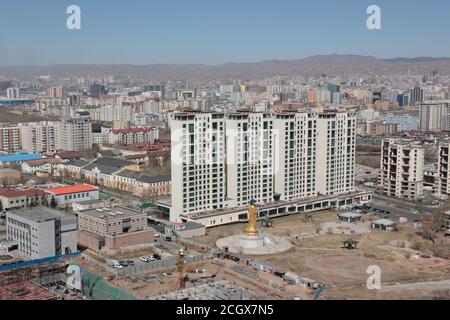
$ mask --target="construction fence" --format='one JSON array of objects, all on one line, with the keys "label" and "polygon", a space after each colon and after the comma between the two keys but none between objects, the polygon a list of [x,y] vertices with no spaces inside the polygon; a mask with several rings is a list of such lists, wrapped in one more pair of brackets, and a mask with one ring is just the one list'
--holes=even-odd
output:
[{"label": "construction fence", "polygon": [[[149,272],[162,269],[172,268],[177,266],[177,262],[178,258],[174,256],[167,257],[162,260],[145,263],[141,263],[131,266],[120,268],[115,268],[105,263],[99,261],[92,257],[87,255],[83,255],[86,261],[118,277],[126,277],[131,276],[142,273]],[[185,264],[200,262],[212,258],[212,255],[208,254],[198,254],[200,255],[185,256]]]}]

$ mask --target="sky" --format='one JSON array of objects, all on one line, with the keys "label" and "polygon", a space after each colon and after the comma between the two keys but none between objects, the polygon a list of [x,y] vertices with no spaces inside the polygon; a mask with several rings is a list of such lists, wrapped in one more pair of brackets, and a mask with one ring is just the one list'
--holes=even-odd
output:
[{"label": "sky", "polygon": [[[0,65],[102,64],[152,64],[159,63],[182,64],[207,64],[212,65],[230,62],[255,62],[274,59],[297,59],[318,54],[354,54],[369,55],[381,58],[431,56],[435,57],[450,56],[450,1],[444,0],[116,0],[0,0]],[[67,6],[75,4],[81,8],[81,30],[70,30],[66,28]],[[366,25],[368,6],[374,4],[381,8],[381,30],[369,30]]]}]

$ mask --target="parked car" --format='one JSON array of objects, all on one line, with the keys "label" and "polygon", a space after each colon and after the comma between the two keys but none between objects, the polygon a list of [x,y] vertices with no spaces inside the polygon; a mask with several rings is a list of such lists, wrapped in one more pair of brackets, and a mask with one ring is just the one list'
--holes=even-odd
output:
[{"label": "parked car", "polygon": [[161,260],[161,256],[157,254],[155,254],[153,255],[154,259],[159,260]]}]

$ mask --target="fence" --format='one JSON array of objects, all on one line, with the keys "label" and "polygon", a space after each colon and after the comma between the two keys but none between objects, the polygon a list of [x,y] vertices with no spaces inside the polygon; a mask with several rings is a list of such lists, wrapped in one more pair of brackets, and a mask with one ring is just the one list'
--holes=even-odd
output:
[{"label": "fence", "polygon": [[57,256],[38,259],[27,261],[0,266],[0,272],[2,272],[16,269],[45,264],[58,262],[62,259],[67,258],[71,258],[80,256],[79,252],[76,253],[68,254]]},{"label": "fence", "polygon": [[[86,261],[90,263],[99,267],[109,273],[113,274],[118,277],[125,277],[156,270],[171,268],[177,266],[177,260],[178,260],[176,256],[171,256],[158,261],[154,261],[146,263],[139,263],[135,265],[121,268],[115,268],[105,263],[99,261],[92,257],[87,255],[83,255]],[[207,255],[199,254],[201,255],[189,256],[185,257],[185,264],[200,262],[207,259],[211,259],[213,256],[206,254]]]}]

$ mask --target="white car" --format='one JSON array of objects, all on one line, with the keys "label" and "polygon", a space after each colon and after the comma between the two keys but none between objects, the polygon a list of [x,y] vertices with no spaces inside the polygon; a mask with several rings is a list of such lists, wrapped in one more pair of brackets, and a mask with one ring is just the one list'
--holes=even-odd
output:
[{"label": "white car", "polygon": [[157,234],[154,234],[155,239],[156,238],[159,238],[160,236],[160,235],[156,233]]},{"label": "white car", "polygon": [[120,264],[114,264],[114,266],[113,267],[118,269],[122,269],[124,267]]},{"label": "white car", "polygon": [[148,262],[155,261],[155,259],[152,255],[150,256],[144,256],[139,259],[144,262]]}]

